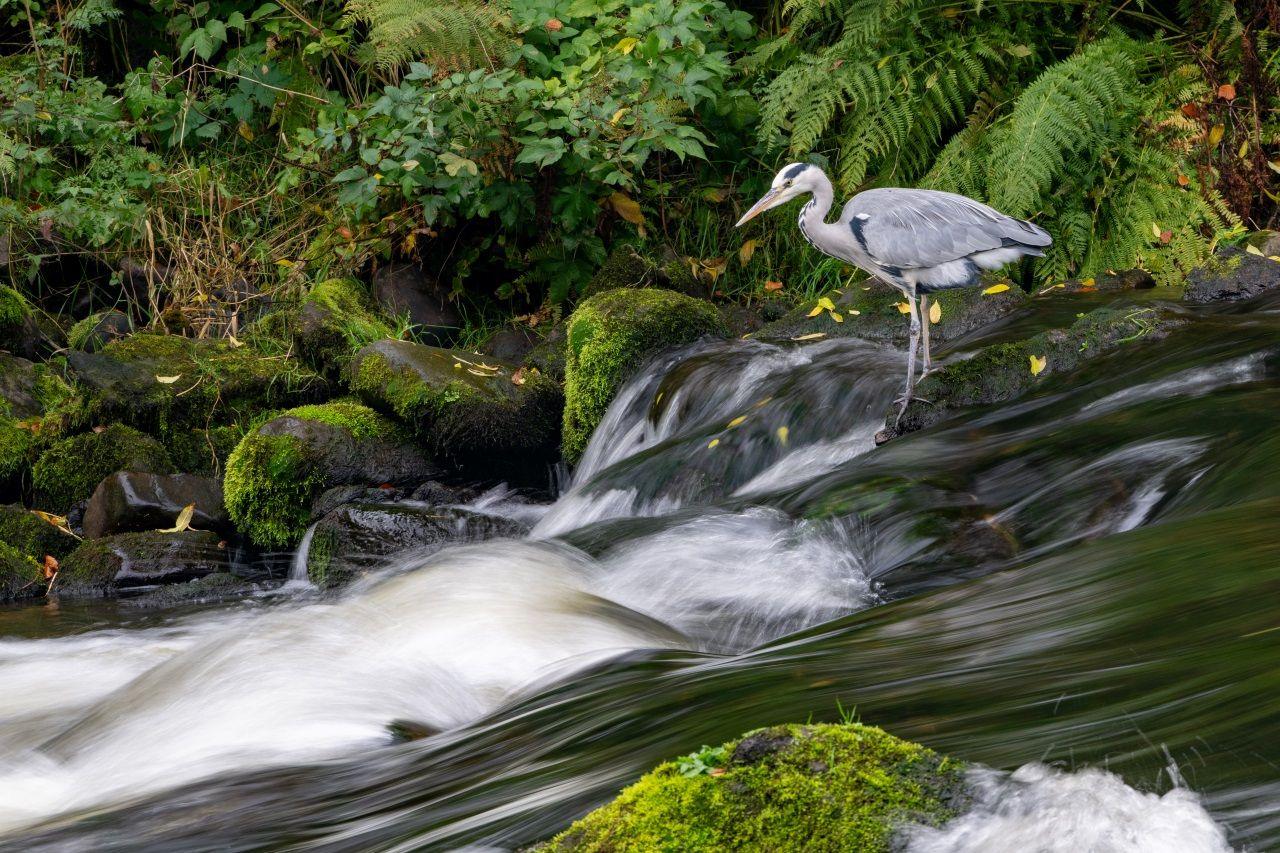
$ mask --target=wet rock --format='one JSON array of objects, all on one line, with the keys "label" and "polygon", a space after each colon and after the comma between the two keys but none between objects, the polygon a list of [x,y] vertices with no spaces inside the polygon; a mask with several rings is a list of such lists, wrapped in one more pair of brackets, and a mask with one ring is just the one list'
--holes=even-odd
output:
[{"label": "wet rock", "polygon": [[312,502],[327,489],[340,485],[415,484],[438,472],[399,425],[365,406],[346,401],[295,408],[259,426],[242,440],[228,461],[224,485],[226,506],[234,523],[258,545],[272,547],[296,544],[310,521]]},{"label": "wet rock", "polygon": [[1040,289],[1037,294],[1046,294],[1058,291],[1066,293],[1087,293],[1094,292],[1105,293],[1129,290],[1143,290],[1155,288],[1158,282],[1146,271],[1141,269],[1132,269],[1121,272],[1101,274],[1091,278],[1081,279],[1072,279]]},{"label": "wet rock", "polygon": [[664,350],[688,344],[702,337],[723,337],[729,334],[715,307],[709,303],[667,290],[641,288],[610,290],[593,296],[580,304],[569,320],[565,394],[563,452],[566,461],[576,462],[618,389],[654,355]]},{"label": "wet rock", "polygon": [[218,572],[198,579],[165,586],[126,601],[130,607],[141,609],[157,609],[181,606],[213,604],[238,599],[262,589],[260,585],[245,580],[229,572]]},{"label": "wet rock", "polygon": [[[760,339],[786,341],[817,335],[827,338],[855,337],[865,340],[905,345],[909,339],[909,320],[897,306],[905,301],[898,291],[878,279],[834,291],[829,297],[836,308],[833,312],[822,310],[812,316],[816,303],[802,304],[782,318],[766,325],[752,336]],[[930,295],[930,301],[940,305],[940,321],[931,324],[931,339],[935,344],[958,339],[981,327],[1010,315],[1025,305],[1028,297],[1019,287],[1006,281],[993,280],[980,286],[946,291]],[[984,288],[1005,283],[1008,289],[998,293],[986,294]]]},{"label": "wet rock", "polygon": [[362,349],[352,364],[352,388],[370,405],[403,421],[440,458],[474,472],[499,472],[513,464],[544,465],[556,455],[563,396],[558,385],[542,373],[490,357],[389,339]]},{"label": "wet rock", "polygon": [[[778,726],[750,734],[715,751],[702,750],[699,762],[684,759],[663,764],[622,792],[615,800],[586,816],[540,849],[562,851],[669,850],[790,850],[814,846],[799,841],[821,839],[820,849],[887,853],[894,849],[895,831],[906,822],[939,826],[967,807],[963,764],[869,726],[851,725]],[[716,754],[732,756],[726,765],[704,770],[716,763]]]},{"label": "wet rock", "polygon": [[217,480],[192,474],[156,474],[131,471],[120,471],[108,476],[101,481],[90,498],[82,520],[83,535],[88,538],[97,538],[120,532],[155,530],[173,526],[176,518],[187,505],[194,505],[192,528],[215,531],[225,535],[234,531],[223,503],[222,484]]},{"label": "wet rock", "polygon": [[137,334],[109,344],[99,353],[71,352],[68,357],[74,381],[84,398],[70,419],[81,426],[120,422],[157,434],[236,422],[247,422],[263,412],[320,398],[328,393],[328,385],[321,376],[289,356],[266,357],[247,346],[235,347],[226,341],[196,340],[170,335]]},{"label": "wet rock", "polygon": [[[1161,339],[1188,321],[1170,309],[1161,307],[1127,308],[1100,308],[1082,317],[1068,329],[1052,329],[1026,340],[999,344],[985,348],[969,359],[949,364],[929,375],[916,386],[915,396],[895,429],[896,406],[886,415],[886,429],[875,437],[879,444],[899,435],[925,428],[939,421],[952,409],[1010,401],[1030,392],[1053,376],[1068,373],[1088,361],[1123,346]],[[1042,371],[1032,374],[1031,359],[1044,359]]]},{"label": "wet rock", "polygon": [[320,588],[329,588],[344,585],[363,573],[385,565],[390,558],[420,557],[452,544],[481,541],[494,538],[522,536],[528,528],[519,522],[454,507],[428,506],[405,504],[361,504],[342,506],[332,511],[317,523],[310,545],[307,562],[308,576]]},{"label": "wet rock", "polygon": [[0,348],[16,355],[28,358],[34,358],[45,350],[45,336],[41,330],[29,302],[16,289],[0,284]]},{"label": "wet rock", "polygon": [[524,359],[524,365],[538,370],[558,382],[564,382],[567,345],[567,320],[554,324],[544,338],[531,349]]},{"label": "wet rock", "polygon": [[47,586],[42,565],[16,548],[0,540],[0,603],[37,597],[45,594]]},{"label": "wet rock", "polygon": [[63,380],[46,365],[35,363],[24,358],[0,352],[0,415],[19,420],[35,419],[71,396],[71,390]]},{"label": "wet rock", "polygon": [[422,342],[447,347],[456,341],[463,319],[448,298],[448,291],[423,271],[419,265],[411,263],[395,263],[379,269],[373,276],[373,296],[381,308],[390,315],[407,315],[415,327],[414,333]]},{"label": "wet rock", "polygon": [[76,323],[68,334],[68,345],[73,349],[85,352],[97,352],[110,342],[127,337],[133,330],[133,323],[127,315],[117,309],[93,314]]},{"label": "wet rock", "polygon": [[1221,250],[1211,262],[1191,272],[1183,296],[1184,301],[1196,304],[1237,301],[1251,298],[1280,286],[1280,263],[1264,256],[1256,255],[1231,247]]},{"label": "wet rock", "polygon": [[155,439],[123,424],[114,424],[99,432],[89,432],[59,441],[43,452],[32,468],[32,480],[36,503],[43,510],[63,513],[77,502],[89,498],[103,478],[118,471],[130,471],[152,473],[173,473],[174,466],[165,448]]},{"label": "wet rock", "polygon": [[760,331],[765,326],[764,306],[749,307],[738,305],[719,305],[718,309],[722,319],[731,336],[740,337]]},{"label": "wet rock", "polygon": [[229,571],[228,552],[217,534],[206,531],[185,531],[180,533],[145,532],[141,533],[124,533],[84,542],[63,561],[54,589],[73,595],[102,595],[133,587],[181,582]]},{"label": "wet rock", "polygon": [[425,739],[440,733],[444,730],[429,724],[411,720],[401,719],[394,720],[387,724],[387,731],[391,735],[393,742],[402,743]]},{"label": "wet rock", "polygon": [[481,349],[485,354],[504,361],[517,363],[521,362],[540,341],[539,337],[533,330],[526,327],[503,329],[496,333],[487,341]]},{"label": "wet rock", "polygon": [[25,556],[40,562],[47,554],[61,560],[79,544],[76,538],[41,519],[21,505],[16,504],[0,505],[0,542],[4,542]]},{"label": "wet rock", "polygon": [[1252,233],[1245,238],[1245,245],[1254,247],[1265,257],[1280,256],[1280,232],[1273,230],[1260,230]]},{"label": "wet rock", "polygon": [[177,469],[186,472],[220,479],[228,458],[245,434],[247,428],[239,422],[205,429],[197,428],[184,430],[174,429],[166,435],[166,446]]},{"label": "wet rock", "polygon": [[620,288],[659,288],[676,291],[692,297],[702,298],[709,295],[709,286],[697,280],[688,262],[668,247],[664,247],[655,257],[631,245],[622,245],[615,248],[583,289],[583,296],[588,298],[607,291]]}]

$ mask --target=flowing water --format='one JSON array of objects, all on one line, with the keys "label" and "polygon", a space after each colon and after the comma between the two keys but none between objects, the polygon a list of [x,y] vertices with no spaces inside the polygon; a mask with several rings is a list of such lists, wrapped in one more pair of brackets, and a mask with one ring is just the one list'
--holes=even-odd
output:
[{"label": "flowing water", "polygon": [[[550,835],[662,760],[770,723],[833,719],[852,707],[863,720],[972,762],[976,808],[941,829],[903,829],[911,851],[1208,851],[1280,847],[1280,562],[1280,298],[1237,309],[1196,311],[1190,328],[1165,340],[1128,347],[1011,405],[964,413],[876,450],[872,438],[897,388],[902,353],[850,340],[781,347],[745,340],[697,347],[651,364],[615,401],[565,494],[545,507],[498,489],[467,508],[533,524],[526,540],[476,543],[401,561],[337,597],[318,597],[299,576],[284,592],[217,609],[166,614],[68,603],[0,612],[0,849],[29,851],[514,849]],[[1053,296],[1004,325],[952,346],[949,358],[1061,322],[1107,297]],[[401,744],[389,732],[401,720],[430,736]]]}]

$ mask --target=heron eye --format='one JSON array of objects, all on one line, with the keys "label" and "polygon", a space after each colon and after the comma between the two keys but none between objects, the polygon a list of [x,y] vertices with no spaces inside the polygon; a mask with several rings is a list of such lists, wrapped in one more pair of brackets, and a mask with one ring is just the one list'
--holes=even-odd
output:
[{"label": "heron eye", "polygon": [[792,180],[788,180],[784,182],[784,188],[788,188],[792,186],[793,182]]}]

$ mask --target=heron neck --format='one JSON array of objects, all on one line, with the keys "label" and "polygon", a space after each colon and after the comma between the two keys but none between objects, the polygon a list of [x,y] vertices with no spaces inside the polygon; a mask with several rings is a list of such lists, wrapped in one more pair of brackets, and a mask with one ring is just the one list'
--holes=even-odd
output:
[{"label": "heron neck", "polygon": [[842,228],[835,224],[827,224],[826,218],[832,206],[834,193],[832,184],[824,173],[819,172],[812,193],[812,198],[801,211],[799,224],[806,238],[820,250],[835,257],[843,257],[845,253],[841,251],[847,241],[840,240]]}]

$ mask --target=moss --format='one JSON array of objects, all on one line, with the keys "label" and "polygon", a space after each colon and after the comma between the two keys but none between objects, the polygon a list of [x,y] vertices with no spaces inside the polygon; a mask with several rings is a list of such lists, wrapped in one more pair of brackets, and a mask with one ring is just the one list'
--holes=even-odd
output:
[{"label": "moss", "polygon": [[554,850],[607,851],[704,851],[755,850],[858,851],[862,853],[891,850],[895,828],[908,822],[937,825],[954,816],[965,801],[962,764],[872,727],[855,725],[778,726],[754,732],[720,750],[702,751],[704,761],[727,756],[716,776],[703,771],[705,764],[688,760],[665,763],[622,792],[617,799],[580,820],[546,846]]},{"label": "moss", "polygon": [[227,555],[216,534],[208,531],[189,530],[179,533],[152,531],[120,533],[98,539],[84,541],[63,561],[55,588],[74,594],[112,594],[117,588],[179,582],[227,571]]},{"label": "moss", "polygon": [[[244,437],[228,458],[223,486],[225,503],[233,522],[259,546],[284,547],[298,542],[310,522],[310,509],[313,499],[329,484],[324,461],[300,438],[287,434],[264,434],[255,430]],[[338,427],[357,439],[393,437],[398,431],[396,425],[374,411],[356,403],[337,402],[320,405],[309,405],[282,412],[279,417],[292,417]]]},{"label": "moss", "polygon": [[378,340],[396,337],[395,330],[378,312],[361,283],[353,279],[338,278],[320,282],[313,287],[298,305],[277,310],[251,326],[246,333],[246,340],[271,355],[294,350],[314,369],[332,376],[338,375],[359,348]]},{"label": "moss", "polygon": [[13,288],[5,285],[0,285],[0,340],[8,340],[15,336],[28,323],[31,316],[31,307],[23,295]]},{"label": "moss", "polygon": [[30,431],[19,426],[17,422],[10,418],[0,416],[0,488],[21,479],[28,467],[30,453],[35,444],[35,437]]},{"label": "moss", "polygon": [[74,537],[61,531],[18,504],[0,505],[0,540],[32,559],[41,560],[46,554],[62,559],[76,547],[77,541]]},{"label": "moss", "polygon": [[45,593],[46,587],[42,566],[35,561],[4,541],[0,541],[0,602],[37,596]]},{"label": "moss", "polygon": [[572,462],[581,456],[591,435],[620,386],[650,357],[661,350],[686,344],[706,335],[724,336],[728,333],[718,313],[710,303],[670,291],[654,289],[624,289],[601,293],[584,301],[569,319],[567,343],[563,451],[565,458]]},{"label": "moss", "polygon": [[166,445],[177,469],[183,472],[212,476],[222,474],[228,457],[251,427],[237,423],[202,429],[176,430],[167,436]]},{"label": "moss", "polygon": [[112,339],[126,334],[131,325],[127,316],[118,311],[111,310],[92,314],[74,324],[68,332],[68,346],[72,349],[87,352],[96,352]]},{"label": "moss", "polygon": [[337,532],[331,529],[318,529],[312,539],[307,556],[307,574],[310,581],[321,590],[344,585],[352,579],[354,572],[341,569],[335,565],[335,553],[339,544]]},{"label": "moss", "polygon": [[101,480],[115,471],[126,470],[154,473],[173,473],[174,467],[166,449],[153,438],[122,424],[114,424],[102,431],[82,434],[58,442],[46,450],[33,465],[32,477],[37,503],[43,510],[63,512],[77,502],[88,498]]}]

